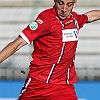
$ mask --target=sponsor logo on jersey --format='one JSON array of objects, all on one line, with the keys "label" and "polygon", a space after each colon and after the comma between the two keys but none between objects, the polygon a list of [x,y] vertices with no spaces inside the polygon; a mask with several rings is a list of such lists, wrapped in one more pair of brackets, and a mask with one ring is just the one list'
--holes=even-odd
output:
[{"label": "sponsor logo on jersey", "polygon": [[43,24],[43,21],[40,19],[35,20],[40,24]]},{"label": "sponsor logo on jersey", "polygon": [[78,30],[76,29],[64,29],[66,30],[62,30],[62,34],[63,32],[62,36],[62,40],[63,42],[74,41],[78,41]]},{"label": "sponsor logo on jersey", "polygon": [[73,35],[74,34],[77,39],[78,37],[78,32],[77,31],[73,31]]},{"label": "sponsor logo on jersey", "polygon": [[37,22],[31,22],[29,25],[29,26],[31,30],[35,30],[39,27],[38,26]]}]

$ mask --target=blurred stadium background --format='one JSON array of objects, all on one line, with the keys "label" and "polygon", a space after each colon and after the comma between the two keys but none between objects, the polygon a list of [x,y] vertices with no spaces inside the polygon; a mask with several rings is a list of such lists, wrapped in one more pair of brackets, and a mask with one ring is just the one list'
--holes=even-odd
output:
[{"label": "blurred stadium background", "polygon": [[[79,41],[76,56],[76,68],[78,76],[79,81],[78,84],[75,84],[77,93],[79,100],[100,100],[100,92],[99,94],[100,88],[100,40],[100,20],[96,22],[90,24],[86,24],[80,31],[79,37]],[[51,7],[53,4],[53,0],[0,0],[0,50],[11,41],[13,40],[18,36],[22,29],[26,27],[30,22],[34,20],[39,13],[46,8]],[[18,95],[22,86],[23,86],[25,78],[27,77],[27,74],[29,70],[28,67],[30,63],[31,59],[32,45],[27,45],[21,49],[8,59],[0,65],[0,100],[8,100],[7,98],[11,98],[9,100],[13,100],[12,98],[17,98]],[[100,0],[77,0],[77,7],[73,10],[81,14],[94,9],[100,9]],[[21,70],[25,70],[25,74],[21,74]],[[5,98],[7,99],[2,99]]]}]

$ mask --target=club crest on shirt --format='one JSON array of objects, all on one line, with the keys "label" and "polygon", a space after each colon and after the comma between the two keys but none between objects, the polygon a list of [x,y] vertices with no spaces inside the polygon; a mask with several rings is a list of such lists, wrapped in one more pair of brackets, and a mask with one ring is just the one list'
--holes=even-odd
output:
[{"label": "club crest on shirt", "polygon": [[39,27],[38,26],[37,22],[31,22],[29,25],[29,26],[31,30],[35,30]]}]

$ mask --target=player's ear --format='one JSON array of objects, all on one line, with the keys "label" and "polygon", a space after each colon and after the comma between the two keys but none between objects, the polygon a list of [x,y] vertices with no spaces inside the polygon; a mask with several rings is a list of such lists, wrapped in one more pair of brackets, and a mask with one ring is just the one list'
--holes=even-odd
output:
[{"label": "player's ear", "polygon": [[76,5],[77,0],[75,0],[74,6],[73,6],[75,9]]},{"label": "player's ear", "polygon": [[54,0],[54,6],[55,4],[57,1],[58,0]]}]

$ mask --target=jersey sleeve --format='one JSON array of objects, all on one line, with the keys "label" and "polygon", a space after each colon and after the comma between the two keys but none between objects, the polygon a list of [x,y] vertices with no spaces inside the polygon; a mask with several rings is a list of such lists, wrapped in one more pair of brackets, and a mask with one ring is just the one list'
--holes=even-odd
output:
[{"label": "jersey sleeve", "polygon": [[50,25],[48,18],[48,17],[41,14],[36,18],[36,20],[32,22],[24,29],[22,31],[20,34],[21,37],[29,44],[36,39],[40,37],[49,33],[49,29]]},{"label": "jersey sleeve", "polygon": [[89,19],[87,15],[85,14],[78,14],[74,12],[72,13],[77,21],[78,21],[79,29],[83,27],[83,26],[88,20]]},{"label": "jersey sleeve", "polygon": [[85,14],[80,14],[82,15],[78,15],[77,19],[78,17],[77,21],[78,19],[79,29],[83,27],[83,26],[88,20],[88,16]]}]

